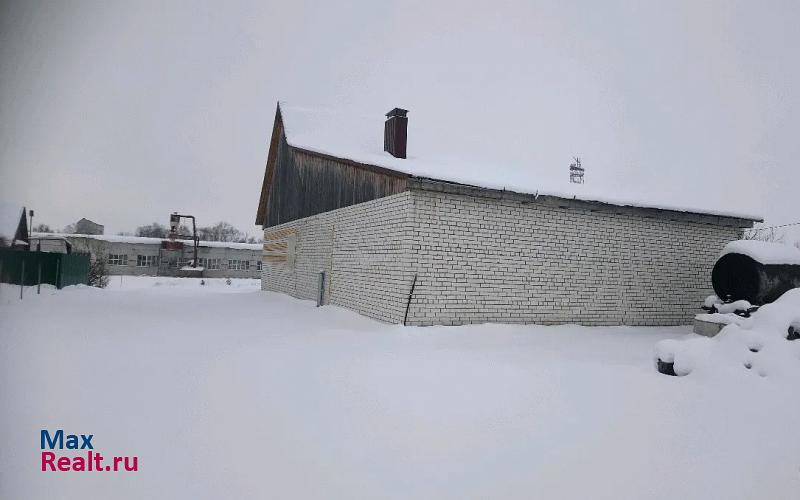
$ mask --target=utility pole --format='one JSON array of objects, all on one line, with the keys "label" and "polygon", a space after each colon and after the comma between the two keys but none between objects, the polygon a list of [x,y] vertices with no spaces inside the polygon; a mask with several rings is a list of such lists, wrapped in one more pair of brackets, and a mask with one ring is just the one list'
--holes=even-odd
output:
[{"label": "utility pole", "polygon": [[192,267],[197,268],[197,252],[199,239],[197,236],[195,216],[189,215],[184,215],[173,212],[170,216],[170,230],[169,237],[173,242],[178,235],[177,235],[181,218],[192,219],[193,243],[193,260]]}]

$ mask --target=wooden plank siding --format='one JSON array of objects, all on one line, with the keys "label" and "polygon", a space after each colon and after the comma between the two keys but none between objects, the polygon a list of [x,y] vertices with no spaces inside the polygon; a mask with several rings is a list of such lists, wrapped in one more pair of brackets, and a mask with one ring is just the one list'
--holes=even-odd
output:
[{"label": "wooden plank siding", "polygon": [[268,199],[264,228],[387,196],[405,191],[408,185],[408,176],[404,174],[386,173],[350,164],[303,150],[292,148],[284,143],[279,149],[278,159]]},{"label": "wooden plank siding", "polygon": [[265,171],[256,218],[256,225],[264,225],[265,221],[268,198],[274,175],[281,151],[287,147],[285,137],[283,122],[279,103],[276,110]]},{"label": "wooden plank siding", "polygon": [[289,262],[293,252],[296,242],[297,232],[293,229],[285,229],[267,234],[267,239],[265,240],[263,257],[265,262]]},{"label": "wooden plank siding", "polygon": [[409,175],[381,167],[360,163],[290,146],[286,139],[279,106],[276,115],[256,222],[266,228],[329,211],[369,201],[402,192],[408,189]]}]

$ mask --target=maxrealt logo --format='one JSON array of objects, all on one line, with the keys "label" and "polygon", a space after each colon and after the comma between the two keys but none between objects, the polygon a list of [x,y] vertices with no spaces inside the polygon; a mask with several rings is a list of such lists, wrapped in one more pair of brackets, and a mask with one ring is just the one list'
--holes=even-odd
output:
[{"label": "maxrealt logo", "polygon": [[[99,472],[138,471],[138,456],[110,456],[107,461],[103,455],[95,450],[92,440],[94,436],[90,434],[66,434],[61,428],[52,433],[47,430],[41,430],[40,437],[40,446],[42,450],[60,450],[58,453],[54,451],[42,451],[41,460],[41,468],[42,472],[57,471],[94,471]],[[68,455],[62,450],[86,450],[77,454]]]}]

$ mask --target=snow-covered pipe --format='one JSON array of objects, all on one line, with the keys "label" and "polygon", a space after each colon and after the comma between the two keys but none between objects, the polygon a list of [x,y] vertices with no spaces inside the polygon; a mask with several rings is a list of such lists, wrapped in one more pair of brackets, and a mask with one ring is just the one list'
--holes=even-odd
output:
[{"label": "snow-covered pipe", "polygon": [[766,264],[756,260],[751,256],[735,252],[722,254],[712,269],[712,285],[717,296],[725,300],[746,300],[755,305],[761,305],[774,301],[787,291],[791,289],[800,287],[800,264],[770,263]]}]

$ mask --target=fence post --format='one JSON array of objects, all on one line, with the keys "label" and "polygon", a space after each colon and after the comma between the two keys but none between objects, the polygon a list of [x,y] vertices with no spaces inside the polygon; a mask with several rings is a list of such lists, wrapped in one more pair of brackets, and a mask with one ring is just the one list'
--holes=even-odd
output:
[{"label": "fence post", "polygon": [[40,294],[41,280],[41,260],[39,260],[38,265],[38,269],[37,288],[37,294]]},{"label": "fence post", "polygon": [[20,288],[20,300],[24,299],[23,298],[24,281],[25,271],[25,261],[23,258],[22,263],[21,269]]},{"label": "fence post", "polygon": [[321,271],[319,274],[319,291],[317,301],[317,307],[324,305],[325,281],[325,272]]},{"label": "fence post", "polygon": [[57,290],[61,290],[60,281],[61,283],[60,276],[60,258],[58,258],[56,262],[56,272],[55,283]]}]

